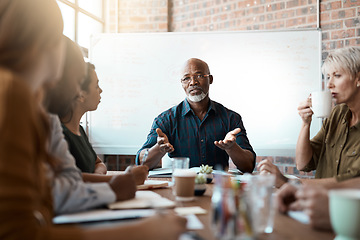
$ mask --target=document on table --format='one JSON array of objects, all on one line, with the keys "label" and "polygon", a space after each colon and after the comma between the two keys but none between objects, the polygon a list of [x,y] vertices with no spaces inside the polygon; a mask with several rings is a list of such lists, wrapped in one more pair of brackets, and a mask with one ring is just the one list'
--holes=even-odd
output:
[{"label": "document on table", "polygon": [[181,216],[191,215],[198,214],[206,214],[207,212],[206,210],[198,206],[194,206],[192,207],[178,207],[174,209],[177,214]]},{"label": "document on table", "polygon": [[148,179],[149,180],[145,180],[144,184],[140,185],[137,186],[137,189],[140,190],[148,190],[152,189],[168,187],[169,186],[169,182],[168,181],[164,181]]},{"label": "document on table", "polygon": [[130,209],[149,208],[171,208],[175,206],[175,202],[163,197],[160,195],[154,192],[150,191],[137,191],[134,199],[127,200],[125,201],[121,201],[109,204],[108,207],[111,209]]},{"label": "document on table", "polygon": [[91,210],[77,213],[60,215],[52,219],[55,224],[75,223],[88,222],[102,221],[107,220],[112,220],[129,219],[147,217],[155,214],[156,210],[149,208],[171,208],[175,206],[175,202],[163,197],[156,193],[151,191],[137,191],[134,199],[123,201],[116,202],[108,205],[109,209],[103,209]]},{"label": "document on table", "polygon": [[[158,168],[151,171],[149,171],[149,173],[148,177],[162,178],[163,177],[165,178],[172,177],[172,169],[170,168]],[[197,173],[201,172],[200,171],[200,167],[191,167],[193,168],[189,168]],[[213,173],[219,172],[215,170],[214,169]]]},{"label": "document on table", "polygon": [[[121,220],[126,220],[131,219],[148,217],[152,216],[156,214],[156,210],[152,209],[146,209],[124,210],[118,210],[100,209],[92,210],[76,213],[60,215],[53,218],[53,224],[64,224],[83,223],[98,222],[102,221]],[[203,225],[196,216],[192,214],[186,216],[187,220],[187,229],[191,230],[202,229]]]}]

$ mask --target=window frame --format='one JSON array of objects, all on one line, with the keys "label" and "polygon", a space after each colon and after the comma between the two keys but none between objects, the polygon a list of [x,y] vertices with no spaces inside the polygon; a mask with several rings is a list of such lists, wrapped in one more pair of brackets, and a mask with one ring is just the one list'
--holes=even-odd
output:
[{"label": "window frame", "polygon": [[[56,0],[74,9],[74,15],[75,13],[74,21],[75,19],[74,34],[74,40],[77,44],[78,43],[79,35],[78,37],[79,31],[79,13],[81,13],[85,15],[102,24],[103,30],[103,32],[105,32],[106,22],[105,9],[106,5],[105,1],[107,0],[102,0],[102,17],[99,17],[92,13],[85,10],[79,6],[79,2],[78,0],[74,0],[74,2],[72,2],[68,0]],[[88,49],[82,46],[81,46],[87,56]]]}]

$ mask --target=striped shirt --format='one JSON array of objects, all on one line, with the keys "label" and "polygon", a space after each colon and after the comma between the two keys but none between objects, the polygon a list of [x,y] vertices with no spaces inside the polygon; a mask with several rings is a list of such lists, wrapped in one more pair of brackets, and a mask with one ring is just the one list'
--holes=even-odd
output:
[{"label": "striped shirt", "polygon": [[210,100],[209,108],[202,122],[194,113],[186,99],[179,104],[160,114],[154,121],[146,142],[137,153],[136,160],[138,164],[139,154],[142,149],[153,147],[157,142],[157,136],[156,129],[160,128],[167,136],[174,148],[173,152],[169,154],[169,157],[190,157],[190,167],[197,167],[204,163],[217,168],[219,164],[224,169],[228,167],[229,156],[225,151],[215,146],[214,141],[223,140],[228,132],[232,131],[236,128],[240,128],[241,132],[237,136],[236,142],[242,148],[251,151],[254,156],[254,167],[256,154],[250,144],[240,115],[218,103]]}]

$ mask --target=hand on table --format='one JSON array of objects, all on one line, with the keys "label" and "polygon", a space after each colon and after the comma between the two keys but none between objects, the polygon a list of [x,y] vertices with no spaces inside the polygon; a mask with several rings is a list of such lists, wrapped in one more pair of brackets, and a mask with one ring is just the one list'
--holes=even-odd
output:
[{"label": "hand on table", "polygon": [[288,183],[282,186],[277,193],[277,206],[279,211],[283,213],[285,213],[290,210],[290,205],[296,201],[295,193],[298,191],[298,188]]},{"label": "hand on table", "polygon": [[170,153],[174,151],[174,147],[169,143],[168,137],[164,134],[160,128],[158,128],[157,127],[156,132],[158,135],[157,139],[157,143],[159,146],[160,151],[163,153]]},{"label": "hand on table", "polygon": [[277,203],[279,211],[284,213],[290,210],[295,211],[302,211],[309,216],[310,224],[313,228],[324,229],[331,229],[331,226],[329,212],[329,203],[327,191],[325,188],[318,186],[303,185],[300,187],[296,187],[288,183],[283,185],[277,194]]},{"label": "hand on table", "polygon": [[148,166],[144,165],[140,165],[142,166],[130,166],[124,171],[127,172],[128,172],[133,175],[134,180],[136,185],[140,185],[144,184],[144,182],[147,178],[149,169]]},{"label": "hand on table", "polygon": [[258,164],[257,168],[261,175],[264,174],[274,174],[276,177],[275,185],[278,189],[279,188],[289,180],[280,172],[280,171],[277,166],[274,165],[270,160],[266,159],[264,160],[263,160]]},{"label": "hand on table", "polygon": [[218,147],[223,150],[225,150],[229,149],[236,144],[236,135],[241,132],[241,129],[239,128],[237,128],[233,130],[229,132],[228,132],[223,140],[215,141],[214,144]]},{"label": "hand on table", "polygon": [[299,209],[304,211],[309,217],[310,221],[310,225],[315,228],[322,229],[331,229],[330,217],[329,212],[329,204],[328,193],[326,189],[322,187],[314,185],[310,186],[311,185],[304,185],[295,193],[296,201],[290,205],[290,209],[295,210]]},{"label": "hand on table", "polygon": [[124,173],[126,174],[117,175],[113,176],[109,182],[109,184],[111,188],[114,192],[116,196],[116,200],[118,201],[127,200],[135,197],[135,193],[137,189],[136,187],[135,180],[132,174],[130,173]]}]

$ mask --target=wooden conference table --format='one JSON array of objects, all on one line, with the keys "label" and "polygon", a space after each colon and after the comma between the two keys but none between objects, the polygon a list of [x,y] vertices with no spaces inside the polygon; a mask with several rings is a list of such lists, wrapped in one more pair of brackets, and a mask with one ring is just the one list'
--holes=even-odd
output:
[{"label": "wooden conference table", "polygon": [[[255,239],[264,240],[304,240],[302,239],[311,240],[333,240],[335,236],[334,232],[328,231],[319,231],[312,229],[309,225],[303,224],[292,218],[286,215],[280,213],[276,211],[274,224],[274,228],[273,233],[269,234],[262,234]],[[196,233],[204,239],[209,240],[214,240],[216,239],[213,234],[211,228],[211,198],[213,190],[214,184],[207,184],[207,189],[204,196],[196,197],[194,201],[190,202],[182,202],[176,201],[176,207],[182,207],[199,206],[207,210],[207,214],[196,215],[205,227],[201,230],[196,230]],[[161,189],[154,189],[153,191],[171,200],[175,201],[175,197],[172,193],[171,188],[165,188]],[[166,180],[162,178],[156,180]]]},{"label": "wooden conference table", "polygon": [[[256,237],[256,240],[304,240],[302,239],[311,240],[332,240],[335,238],[335,234],[330,231],[323,231],[315,230],[308,225],[302,223],[286,215],[280,213],[276,211],[274,222],[274,228],[272,234],[262,234]],[[203,196],[196,196],[194,201],[188,202],[182,202],[176,201],[171,188],[167,188],[153,189],[154,192],[175,202],[177,207],[185,207],[198,206],[208,211],[207,214],[196,215],[205,227],[200,230],[196,230],[196,233],[205,240],[216,240],[211,228],[211,200],[214,184],[206,184],[207,189]],[[171,178],[149,178],[156,180],[163,180],[171,181]],[[115,175],[121,173],[117,171],[109,171],[108,175]]]}]

